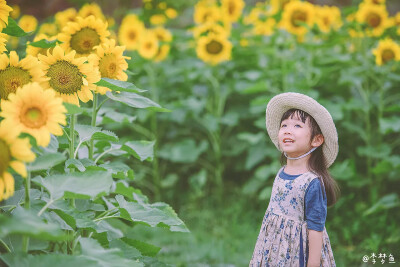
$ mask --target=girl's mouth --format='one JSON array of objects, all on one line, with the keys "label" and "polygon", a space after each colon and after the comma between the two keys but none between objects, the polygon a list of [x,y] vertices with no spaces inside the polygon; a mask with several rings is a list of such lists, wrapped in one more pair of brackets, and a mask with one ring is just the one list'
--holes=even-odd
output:
[{"label": "girl's mouth", "polygon": [[283,143],[294,143],[294,140],[289,138],[284,138],[283,141]]}]

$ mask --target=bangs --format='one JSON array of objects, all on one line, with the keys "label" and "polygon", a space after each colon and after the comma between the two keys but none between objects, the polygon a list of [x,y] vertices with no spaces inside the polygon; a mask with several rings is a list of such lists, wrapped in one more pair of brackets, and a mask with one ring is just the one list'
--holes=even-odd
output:
[{"label": "bangs", "polygon": [[312,120],[314,119],[307,113],[302,110],[296,109],[293,108],[286,111],[282,116],[280,123],[282,123],[282,121],[287,119],[290,117],[291,119],[295,118],[299,119],[304,123],[306,122],[307,118],[311,118],[309,119]]}]

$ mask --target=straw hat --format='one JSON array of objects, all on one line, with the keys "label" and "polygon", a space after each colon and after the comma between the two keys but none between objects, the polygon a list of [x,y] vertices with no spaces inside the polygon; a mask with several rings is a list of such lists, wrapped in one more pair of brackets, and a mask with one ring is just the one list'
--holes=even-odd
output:
[{"label": "straw hat", "polygon": [[303,94],[290,92],[288,93],[284,93],[274,96],[269,102],[266,109],[266,125],[267,131],[272,141],[279,150],[278,138],[278,134],[280,127],[280,121],[284,113],[288,110],[293,108],[303,110],[313,117],[319,126],[324,137],[324,142],[322,146],[322,150],[328,167],[333,163],[337,156],[338,152],[338,137],[335,125],[331,116],[327,109],[312,98]]}]

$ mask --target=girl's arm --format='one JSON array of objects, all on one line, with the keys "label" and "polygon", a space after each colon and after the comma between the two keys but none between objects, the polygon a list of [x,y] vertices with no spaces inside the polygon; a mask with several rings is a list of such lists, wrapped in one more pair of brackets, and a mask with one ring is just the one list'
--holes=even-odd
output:
[{"label": "girl's arm", "polygon": [[322,240],[323,232],[316,231],[314,230],[308,229],[309,247],[309,251],[308,262],[307,267],[320,267],[321,256],[322,244]]}]

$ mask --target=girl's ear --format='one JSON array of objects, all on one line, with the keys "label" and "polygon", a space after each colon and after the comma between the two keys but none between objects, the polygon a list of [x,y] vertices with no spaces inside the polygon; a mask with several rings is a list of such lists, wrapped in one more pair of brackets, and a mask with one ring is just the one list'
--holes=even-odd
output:
[{"label": "girl's ear", "polygon": [[321,146],[323,144],[324,140],[324,138],[322,134],[317,134],[319,135],[316,135],[313,139],[311,143],[311,146],[316,147]]}]

